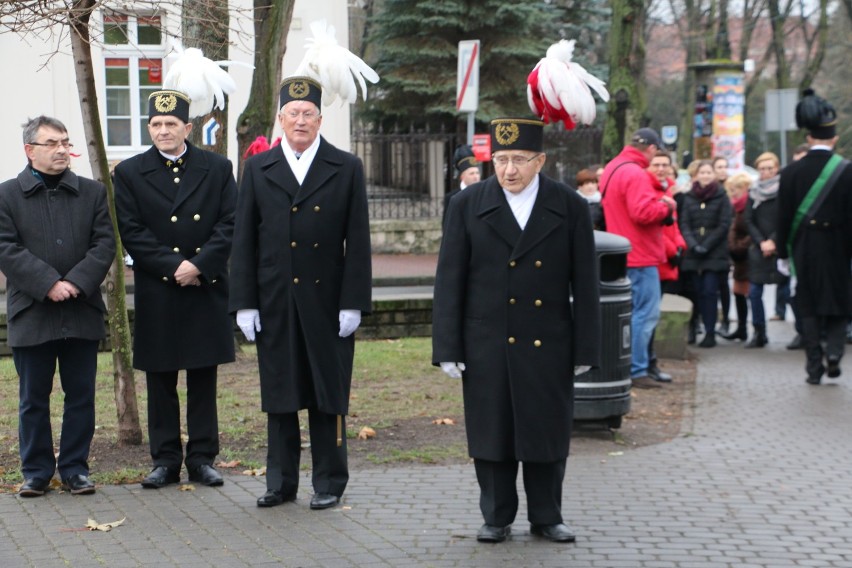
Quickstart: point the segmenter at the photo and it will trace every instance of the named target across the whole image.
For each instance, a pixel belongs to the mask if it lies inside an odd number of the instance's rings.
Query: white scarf
[[[286,137],[282,137],[281,146],[285,157],[291,169],[299,184],[302,185],[309,169],[316,154],[320,141],[320,136],[317,136],[313,143],[297,158],[294,152],[286,141]]]
[[[531,183],[518,193],[513,193],[503,189],[504,194],[511,209],[513,214],[522,230],[524,229],[529,219],[534,204],[536,199],[539,187],[539,177],[537,174]]]

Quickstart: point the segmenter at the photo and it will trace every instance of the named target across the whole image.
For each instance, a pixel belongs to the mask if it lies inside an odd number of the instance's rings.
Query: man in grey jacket
[[[18,493],[23,497],[43,496],[57,467],[64,487],[72,494],[94,494],[95,488],[89,479],[88,455],[95,425],[95,384],[98,344],[105,336],[104,314],[106,310],[99,288],[115,256],[115,239],[107,205],[105,186],[101,183],[78,176],[69,169],[71,144],[65,126],[54,118],[39,116],[24,125],[23,143],[29,163],[17,177],[0,184],[0,269],[7,278],[7,339],[20,380],[19,443],[24,481]],[[65,398],[58,458],[54,456],[49,404],[57,362]]]

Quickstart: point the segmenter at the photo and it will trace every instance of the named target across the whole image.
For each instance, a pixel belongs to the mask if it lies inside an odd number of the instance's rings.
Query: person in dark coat
[[[301,443],[298,410],[308,409],[311,446],[313,496],[309,507],[324,510],[340,502],[349,478],[344,417],[348,413],[356,331],[362,315],[371,311],[371,258],[368,210],[363,165],[358,158],[333,146],[320,136],[322,85],[309,77],[286,78],[281,86],[279,118],[284,134],[281,144],[246,161],[240,187],[232,262],[230,308],[248,341],[257,340],[262,409],[268,416],[267,492],[256,501],[259,507],[272,507],[295,499],[298,486]]]
[[[598,271],[593,232],[587,203],[570,187],[539,174],[546,158],[542,150],[543,122],[536,120],[507,118],[491,121],[491,134],[495,174],[451,200],[437,268],[433,307],[433,362],[451,377],[462,379],[468,445],[481,491],[480,506],[485,521],[476,538],[483,542],[499,542],[506,539],[519,507],[515,481],[521,461],[532,533],[556,542],[574,541],[574,532],[564,523],[561,511],[562,485],[571,436],[574,376],[600,363],[601,337]]]
[[[595,171],[591,169],[582,169],[577,174],[575,178],[578,193],[587,201],[591,217],[594,230],[604,231],[605,227],[603,210],[601,200],[601,195],[598,185],[598,177]]]
[[[148,130],[154,145],[145,152],[120,162],[115,169],[115,189],[118,224],[123,245],[133,260],[135,310],[133,367],[145,371],[148,396],[148,433],[154,468],[142,482],[144,488],[159,488],[179,481],[182,460],[186,465],[190,480],[210,486],[222,485],[223,479],[213,465],[219,446],[216,394],[218,365],[234,361],[233,321],[228,311],[227,265],[233,232],[236,189],[232,165],[226,158],[191,145],[186,139],[191,130],[188,97],[180,92],[168,90],[150,94]],[[186,369],[187,406],[186,415],[188,440],[184,459],[180,425],[180,408],[177,390],[178,371]]]
[[[699,309],[706,334],[698,346],[702,347],[712,347],[716,346],[715,333],[720,280],[727,277],[729,266],[727,236],[733,218],[731,204],[723,188],[718,185],[712,164],[709,160],[702,160],[698,166],[692,189],[685,195],[681,215],[679,219],[680,228],[688,248],[682,264],[682,270],[694,273],[695,287]]]
[[[63,485],[72,494],[94,494],[95,486],[89,479],[88,455],[95,428],[95,386],[98,344],[105,336],[105,305],[99,288],[115,258],[115,241],[104,185],[76,175],[69,167],[71,146],[66,127],[56,118],[40,116],[24,125],[23,140],[28,164],[18,176],[0,184],[0,269],[7,278],[7,339],[19,378],[19,445],[24,481],[18,493],[25,498],[44,495],[57,468]],[[58,458],[54,454],[50,414],[50,399],[57,363],[65,399]]]
[[[737,328],[729,333],[718,332],[723,339],[746,341],[748,334],[747,330],[749,279],[749,266],[748,259],[749,249],[752,243],[745,220],[745,211],[748,199],[748,193],[752,183],[752,178],[746,172],[740,172],[726,179],[725,186],[731,201],[734,218],[728,234],[728,250],[733,266],[732,278],[733,282],[733,290],[737,315]]]
[[[445,223],[449,201],[452,197],[465,189],[469,186],[479,182],[481,178],[481,174],[479,162],[476,158],[470,146],[466,145],[461,145],[456,148],[453,158],[453,162],[458,174],[459,182],[460,187],[446,194],[443,201],[443,208],[442,227]]]
[[[751,340],[746,344],[746,348],[763,348],[768,342],[765,311],[762,298],[764,286],[768,284],[784,285],[788,279],[776,269],[777,259],[777,247],[776,233],[778,218],[778,204],[777,199],[779,184],[778,173],[780,162],[773,152],[764,152],[754,161],[759,173],[759,180],[750,188],[745,213],[745,220],[752,242],[749,251],[749,298],[751,305],[754,334]]]
[[[784,168],[781,174],[778,201],[778,218],[777,237],[780,268],[795,275],[796,316],[801,320],[801,335],[806,354],[807,383],[820,384],[823,374],[835,379],[841,375],[840,363],[844,353],[846,327],[852,312],[852,166],[832,151],[836,143],[836,113],[832,105],[808,89],[796,109],[797,125],[810,131],[806,139],[811,148],[806,156]],[[824,172],[827,180],[824,184],[818,182]]]

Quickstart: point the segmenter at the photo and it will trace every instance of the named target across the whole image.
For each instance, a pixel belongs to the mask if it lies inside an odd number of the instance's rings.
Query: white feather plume
[[[175,90],[186,94],[191,100],[189,111],[190,118],[204,115],[210,112],[214,107],[224,110],[225,106],[225,95],[233,94],[236,90],[236,84],[227,71],[220,67],[237,64],[254,68],[242,62],[222,61],[213,61],[205,57],[200,49],[194,48],[183,49],[181,45],[176,45],[174,52],[165,58],[169,61],[169,70],[163,82],[163,88]]]
[[[339,95],[341,102],[356,103],[358,91],[355,81],[360,85],[363,97],[366,101],[367,89],[365,80],[376,84],[379,80],[378,74],[361,59],[337,42],[335,35],[335,28],[323,19],[310,24],[313,38],[308,38],[305,46],[307,50],[294,75],[308,76],[318,81],[323,89],[323,105],[327,106],[336,101]]]

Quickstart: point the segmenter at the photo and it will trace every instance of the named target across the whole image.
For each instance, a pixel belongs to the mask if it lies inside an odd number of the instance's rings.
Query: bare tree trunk
[[[116,220],[114,193],[108,165],[98,106],[90,47],[89,22],[93,10],[97,5],[97,0],[75,0],[69,14],[70,36],[81,109],[90,162],[94,178],[106,185],[109,207],[117,242],[116,255],[106,279],[107,300],[113,361],[114,390],[118,423],[118,444],[123,445],[138,445],[142,443],[142,434],[139,418],[135,387],[135,379],[132,366],[130,331],[126,306],[123,255]]]
[[[612,5],[612,25],[609,35],[609,55],[610,77],[608,88],[613,95],[609,103],[602,146],[602,153],[605,160],[611,159],[621,150],[628,135],[642,125],[646,117],[647,105],[644,82],[645,48],[642,37],[646,12],[645,3],[640,0],[613,0]]]
[[[805,67],[803,75],[799,83],[799,87],[800,91],[809,88],[812,84],[816,76],[819,72],[825,58],[828,36],[828,17],[827,10],[828,0],[820,0],[819,7],[819,18],[816,30],[812,37],[808,37],[806,23],[802,21],[802,32],[806,39],[806,44],[808,48],[809,59]]]
[[[768,5],[772,34],[772,38],[771,42],[776,64],[776,88],[780,89],[787,88],[790,82],[790,75],[789,66],[784,46],[784,26],[787,19],[787,14],[782,14],[779,8],[779,0],[769,0]]]
[[[282,71],[282,62],[286,49],[286,40],[292,17],[295,0],[254,0],[255,40],[254,70],[249,100],[246,107],[238,120],[237,133],[240,162],[246,149],[259,136],[271,136],[277,110],[278,92]],[[238,169],[242,172],[242,163]]]

